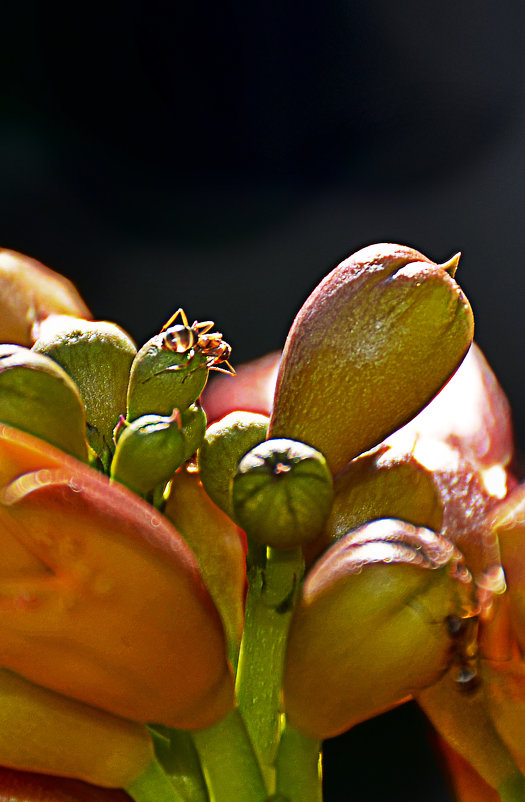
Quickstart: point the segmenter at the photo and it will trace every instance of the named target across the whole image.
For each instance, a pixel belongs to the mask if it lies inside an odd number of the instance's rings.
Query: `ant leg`
[[[202,322],[194,321],[192,328],[198,332],[199,336],[207,334],[214,325],[214,321],[204,321]]]
[[[160,333],[165,331],[172,326],[179,315],[180,315],[182,322],[182,326],[188,327],[188,320],[183,308],[180,307],[170,318],[164,325],[161,330]]]

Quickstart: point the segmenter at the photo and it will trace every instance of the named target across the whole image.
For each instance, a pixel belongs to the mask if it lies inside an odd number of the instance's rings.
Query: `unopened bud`
[[[2,766],[75,778],[106,787],[125,788],[146,770],[154,756],[151,738],[145,726],[67,697],[35,684],[8,670],[0,669],[0,762]]]
[[[233,519],[235,519],[232,498],[232,482],[237,470],[239,463],[246,453],[266,439],[269,417],[251,412],[238,411],[229,414],[209,427],[199,450],[198,460],[200,477],[206,491],[212,500]]]
[[[113,448],[112,434],[119,417],[125,410],[129,371],[136,349],[130,337],[117,325],[104,321],[89,321],[63,316],[52,316],[41,326],[39,338],[32,349],[47,355],[60,365],[77,384],[86,410],[89,443],[107,467]]]
[[[334,474],[354,457],[376,445],[420,411],[451,377],[469,348],[473,333],[473,317],[468,301],[450,274],[457,261],[440,266],[413,249],[391,244],[380,244],[360,250],[340,264],[317,287],[300,310],[289,333],[280,366],[269,433],[273,437],[289,437],[309,443],[324,454]]]
[[[88,449],[86,431],[85,411],[76,385],[60,366],[51,359],[22,346],[4,344],[0,346],[0,421],[38,437],[83,461],[87,461]]]
[[[334,478],[334,499],[330,515],[322,532],[306,549],[306,559],[310,564],[322,552],[349,531],[370,521],[385,518],[401,519],[418,526],[425,526],[438,532],[441,528],[443,517],[443,503],[431,472],[421,465],[411,453],[383,445],[372,451],[362,455],[351,462]]]
[[[283,686],[285,709],[291,724],[304,734],[321,739],[339,734],[360,722],[406,701],[441,677],[453,658],[448,620],[452,614],[462,618],[474,615],[477,609],[472,579],[460,561],[461,555],[449,541],[427,529],[414,527],[404,522],[384,519],[369,523],[342,538],[316,563],[307,576],[299,602],[294,611],[288,643]]]
[[[114,456],[111,465],[111,478],[125,485],[138,494],[146,494],[162,483],[166,483],[184,460],[185,442],[180,426],[180,414],[176,409],[170,417],[151,415],[144,416],[122,427],[119,434]]]
[[[127,420],[133,420],[146,414],[169,415],[174,408],[183,411],[196,401],[204,388],[209,374],[206,355],[191,350],[180,353],[167,347],[165,333],[160,333],[149,340],[138,352],[132,364],[127,401]]]
[[[333,496],[332,478],[323,455],[307,445],[289,440],[277,439],[263,442],[250,451],[240,462],[232,487],[232,496],[236,519],[252,538],[260,543],[282,549],[294,548],[316,537],[320,532],[329,514]]]
[[[44,319],[53,314],[70,315],[91,319],[91,313],[70,281],[37,261],[14,251],[0,249],[0,341],[31,346],[38,336],[39,326]]]

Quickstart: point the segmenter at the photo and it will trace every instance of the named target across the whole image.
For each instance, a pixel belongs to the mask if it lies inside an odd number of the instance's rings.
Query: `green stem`
[[[518,773],[506,779],[497,789],[500,796],[501,802],[522,802],[525,798],[525,778],[522,773]]]
[[[196,749],[191,735],[188,731],[177,730],[165,726],[157,725],[151,730],[155,745],[155,752],[163,768],[170,778],[171,782],[180,793],[186,802],[209,802],[209,796]]]
[[[162,768],[159,762],[155,759],[144,772],[125,789],[135,802],[186,802],[177,789],[175,789],[170,780]]]
[[[241,715],[237,707],[218,723],[209,728],[191,733],[198,752],[212,802],[264,802],[268,794],[263,778]]]
[[[273,766],[279,737],[280,723],[280,713],[279,706],[286,645],[291,616],[304,566],[301,549],[284,551],[268,548],[266,566],[256,565],[252,567],[246,608],[245,625],[241,648],[237,678],[237,693],[238,703],[268,784],[273,787],[274,770]]]
[[[287,724],[282,733],[276,760],[276,779],[277,791],[292,802],[322,802],[322,780],[321,745],[319,741],[303,735]]]

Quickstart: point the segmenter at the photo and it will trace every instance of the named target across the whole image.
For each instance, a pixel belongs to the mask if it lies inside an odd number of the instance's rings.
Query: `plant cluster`
[[[525,713],[523,709],[525,626],[525,489],[514,476],[510,415],[506,398],[473,340],[473,311],[455,279],[459,256],[439,265],[409,247],[382,243],[362,249],[341,263],[319,284],[297,314],[282,352],[233,370],[230,347],[211,321],[189,323],[182,308],[141,348],[115,323],[95,321],[72,284],[35,261],[10,251],[0,251],[0,617],[0,783],[13,800],[112,802],[322,802],[321,742],[412,698],[417,701],[437,730],[458,801],[516,802],[525,798]],[[210,370],[228,374],[207,383]]]

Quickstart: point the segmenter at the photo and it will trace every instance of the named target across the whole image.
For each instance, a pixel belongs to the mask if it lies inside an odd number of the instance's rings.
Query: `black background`
[[[476,335],[512,400],[519,439],[525,441],[525,386],[522,367],[525,224],[524,8],[517,0],[426,0],[311,3],[239,0],[178,2],[163,0],[74,3],[7,0],[0,13],[0,245],[29,254],[73,279],[96,316],[118,321],[140,342],[154,334],[177,307],[183,305],[191,318],[214,319],[233,346],[235,363],[280,347],[296,310],[319,279],[347,254],[376,240],[411,244],[439,262],[462,250],[459,278],[476,312]],[[448,799],[422,744],[423,725],[416,711],[407,707],[327,745],[326,800],[429,802]]]

